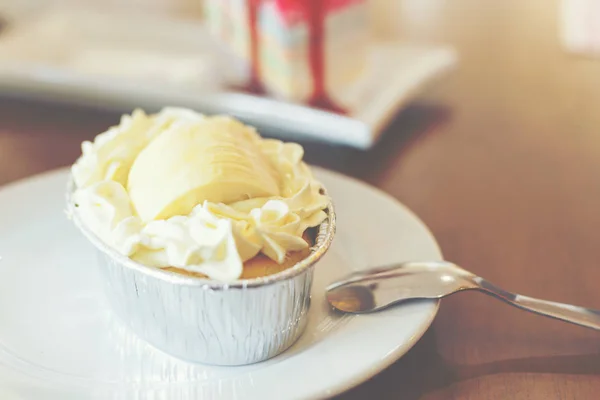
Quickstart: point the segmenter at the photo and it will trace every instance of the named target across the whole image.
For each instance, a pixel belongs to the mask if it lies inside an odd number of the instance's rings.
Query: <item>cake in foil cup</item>
[[[105,282],[105,293],[114,311],[127,326],[141,338],[157,348],[173,356],[193,362],[217,365],[241,365],[259,362],[278,355],[292,345],[300,336],[307,325],[311,290],[315,265],[328,250],[335,234],[335,212],[331,202],[326,209],[327,217],[315,230],[315,241],[309,256],[292,267],[275,274],[253,279],[223,282],[193,277],[140,264],[121,254],[98,238],[83,222],[79,217],[72,198],[75,186],[71,179],[67,189],[67,212],[78,228],[96,248],[101,274]]]

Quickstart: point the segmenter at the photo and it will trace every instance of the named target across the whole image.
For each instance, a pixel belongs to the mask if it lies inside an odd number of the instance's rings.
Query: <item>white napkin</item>
[[[596,0],[562,0],[559,17],[561,39],[567,50],[573,52],[599,56],[600,54],[600,1]]]

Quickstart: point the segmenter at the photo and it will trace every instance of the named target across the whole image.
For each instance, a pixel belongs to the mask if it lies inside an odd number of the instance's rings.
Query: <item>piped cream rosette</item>
[[[222,116],[207,117],[184,109],[166,108],[156,115],[147,115],[138,109],[130,116],[124,116],[120,124],[97,136],[93,142],[83,142],[82,155],[72,167],[72,173],[77,189],[73,197],[77,206],[76,210],[85,224],[106,243],[134,260],[153,267],[175,267],[204,274],[213,279],[227,281],[238,279],[242,273],[243,263],[261,252],[281,264],[288,253],[304,249],[309,245],[302,237],[306,229],[320,224],[326,217],[325,209],[329,201],[321,192],[322,187],[303,160],[303,148],[296,144],[261,138],[255,130],[231,118]]]

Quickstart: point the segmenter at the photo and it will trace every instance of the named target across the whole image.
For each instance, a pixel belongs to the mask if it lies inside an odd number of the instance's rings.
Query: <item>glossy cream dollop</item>
[[[72,167],[72,175],[77,188],[73,196],[76,211],[83,221],[98,237],[121,253],[141,263],[156,267],[175,267],[204,274],[213,279],[227,281],[238,279],[242,273],[243,263],[261,252],[281,264],[289,252],[301,250],[309,246],[302,236],[306,229],[320,224],[326,217],[325,210],[329,201],[303,160],[303,148],[296,144],[261,138],[255,130],[231,118],[223,116],[208,117],[185,109],[167,108],[152,116],[137,109],[131,116],[124,116],[120,124],[97,136],[94,141],[82,143],[82,155]]]

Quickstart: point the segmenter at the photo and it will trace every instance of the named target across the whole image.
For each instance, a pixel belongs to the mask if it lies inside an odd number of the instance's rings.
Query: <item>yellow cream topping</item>
[[[124,116],[120,125],[96,137],[95,142],[83,142],[82,155],[72,167],[72,174],[77,186],[74,198],[78,206],[77,211],[84,221],[100,238],[120,252],[139,262],[156,267],[176,267],[205,274],[214,279],[229,281],[240,277],[244,262],[260,252],[282,264],[287,253],[308,247],[302,236],[307,228],[319,225],[325,218],[328,199],[304,162],[302,147],[296,144],[261,138],[255,130],[231,118],[222,116],[207,117],[184,109],[167,108],[155,115],[147,115],[138,109],[130,116]]]

